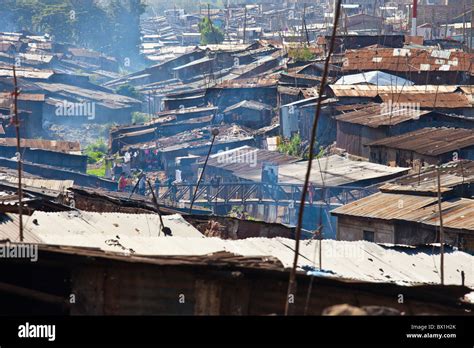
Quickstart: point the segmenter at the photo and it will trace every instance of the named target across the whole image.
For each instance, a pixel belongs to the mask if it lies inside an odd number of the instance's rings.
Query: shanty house
[[[87,168],[87,156],[81,154],[80,149],[80,144],[76,142],[58,141],[53,141],[37,139],[21,139],[21,143],[22,158],[27,161],[34,163],[48,165],[56,167],[69,169],[85,173]],[[16,138],[0,138],[0,156],[3,157],[10,158],[14,157],[17,151],[16,143]]]
[[[411,245],[417,245],[439,243],[439,230],[440,224],[438,202],[437,197],[408,194],[378,193],[335,209],[330,214],[337,216],[337,240],[365,240],[380,243],[385,243]],[[474,207],[474,200],[462,198],[452,198],[443,201],[441,207],[445,237],[445,242],[462,250],[474,251],[474,223],[471,212]]]
[[[422,110],[415,105],[411,106],[390,107],[390,104],[371,104],[355,106],[353,111],[349,111],[347,106],[343,107],[346,113],[336,116],[337,128],[336,144],[338,148],[345,149],[348,153],[366,158],[370,157],[370,150],[366,145],[372,142],[423,128],[428,126],[448,127],[446,126],[457,127],[472,128],[474,124],[469,118],[458,117],[451,115],[442,114],[434,111]]]
[[[272,107],[266,104],[251,100],[243,100],[243,101],[228,107],[223,112],[225,120],[230,123],[236,123],[240,125],[249,127],[253,128],[257,128],[269,125],[271,121],[272,115]]]
[[[376,163],[409,167],[417,163],[418,165],[446,163],[452,160],[463,159],[474,160],[474,130],[457,128],[442,128],[426,128],[396,136],[378,140],[367,144],[370,149],[370,161]]]

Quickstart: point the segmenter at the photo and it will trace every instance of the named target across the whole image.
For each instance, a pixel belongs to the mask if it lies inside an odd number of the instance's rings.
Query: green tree
[[[222,31],[219,27],[215,26],[209,18],[205,17],[199,24],[199,29],[201,36],[201,44],[203,45],[214,44],[218,44],[224,42],[224,35]]]
[[[289,57],[294,59],[296,62],[305,61],[310,61],[315,59],[315,56],[307,46],[300,46],[302,47],[298,47],[289,49],[288,54]]]

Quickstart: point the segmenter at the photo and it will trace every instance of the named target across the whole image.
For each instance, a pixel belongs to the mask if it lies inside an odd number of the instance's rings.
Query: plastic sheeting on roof
[[[337,85],[343,85],[364,84],[368,84],[382,86],[411,86],[415,84],[413,82],[403,78],[383,72],[379,71],[370,71],[361,73],[343,76],[334,83]]]

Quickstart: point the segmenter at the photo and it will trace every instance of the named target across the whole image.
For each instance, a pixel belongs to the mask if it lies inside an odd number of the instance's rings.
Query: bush
[[[310,61],[315,59],[315,56],[307,46],[305,46],[301,47],[293,48],[289,49],[288,56],[293,59],[297,62],[304,61]]]
[[[88,157],[88,163],[90,164],[94,164],[102,160],[105,156],[108,150],[108,146],[107,145],[103,139],[100,139],[94,143],[89,145],[85,148],[84,152]]]

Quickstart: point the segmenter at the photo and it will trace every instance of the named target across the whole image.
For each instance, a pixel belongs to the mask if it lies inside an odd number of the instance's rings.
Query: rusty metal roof
[[[428,95],[431,93],[452,93],[460,89],[465,93],[472,94],[472,92],[466,92],[460,87],[453,85],[425,85],[403,86],[385,86],[363,85],[337,85],[333,84],[328,86],[333,92],[336,97],[368,97],[373,98],[382,93],[391,94],[395,94],[406,93],[411,94],[420,93],[424,95]]]
[[[418,119],[423,116],[430,113],[432,111],[423,110],[415,108],[409,112],[403,107],[398,108],[395,105],[390,108],[382,104],[370,104],[355,111],[345,113],[336,117],[336,121],[363,125],[374,128],[382,126],[396,125],[413,119]]]
[[[383,192],[395,192],[393,193],[414,192],[432,194],[437,193],[437,172],[435,166],[428,166],[420,169],[419,173],[408,174],[408,175],[398,178],[392,182],[384,184],[379,188]],[[453,161],[445,164],[440,167],[440,180],[441,192],[450,192],[454,188],[461,185],[467,185],[474,182],[474,161],[464,160],[460,160],[458,161]]]
[[[428,93],[424,94],[418,93],[411,93],[404,91],[400,93],[379,93],[378,95],[384,103],[402,104],[410,104],[415,107],[428,108],[470,108],[472,105],[467,95],[459,93]]]
[[[126,261],[174,265],[226,265],[225,259],[253,258],[247,265],[261,269],[272,269],[287,270],[293,265],[295,240],[278,237],[274,238],[250,238],[239,240],[224,240],[216,238],[194,238],[186,237],[148,238],[128,237],[120,238],[120,244],[108,245],[96,245],[94,239],[89,239],[87,234],[79,238],[88,246],[52,244],[39,243],[42,250],[55,248],[59,251],[87,254],[92,257],[102,256],[112,258],[119,258]],[[323,240],[321,249],[324,269],[330,271],[320,276],[374,282],[390,282],[407,286],[430,283],[439,283],[439,273],[435,272],[440,266],[433,256],[438,252],[436,246],[420,247],[387,246],[365,241],[347,241]],[[472,274],[473,255],[445,247],[445,284],[460,284],[460,270],[468,274]],[[298,260],[298,270],[318,268],[318,240],[311,240],[300,244],[300,256]],[[466,286],[474,287],[473,277],[466,277]],[[17,226],[11,231],[13,236],[18,234]],[[130,249],[134,250],[133,255],[125,252]],[[218,254],[222,257],[212,257]]]
[[[278,83],[278,78],[274,77],[257,77],[253,78],[237,79],[230,80],[226,80],[218,84],[213,88],[247,88],[270,87],[276,87]]]
[[[32,139],[21,139],[21,147],[33,148],[66,153],[77,152],[81,151],[79,142],[61,141],[54,140]],[[0,146],[16,146],[16,138],[0,138]]]
[[[442,127],[440,128],[425,128],[397,136],[387,138],[368,143],[367,146],[374,146],[392,148],[406,150],[429,156],[436,156],[450,152],[459,150],[467,147],[474,146],[474,130],[469,129],[451,128]]]
[[[379,48],[375,49],[366,49],[350,50],[346,51],[343,63],[343,70],[350,71],[384,70],[389,71],[408,72],[412,71],[416,72],[421,71],[463,71],[474,72],[472,61],[474,54],[459,51],[439,50],[435,49],[431,50],[416,48]]]
[[[377,193],[370,196],[337,208],[330,213],[337,216],[349,216],[362,218],[386,220],[394,222],[399,221],[411,222],[434,226],[439,226],[439,214],[437,202],[437,197],[388,193]],[[443,226],[446,228],[467,231],[474,234],[474,200],[462,198],[455,198],[442,202],[442,206]]]
[[[42,70],[24,67],[16,68],[16,74],[18,78],[33,79],[39,79],[46,80],[54,75],[54,70]],[[0,77],[13,77],[13,71],[11,66],[4,66],[0,64]]]
[[[43,94],[22,93],[21,93],[18,96],[18,100],[21,101],[25,101],[44,102],[45,100],[45,95]],[[0,93],[0,100],[2,99],[13,100],[12,95],[12,93],[7,93],[4,92]]]

